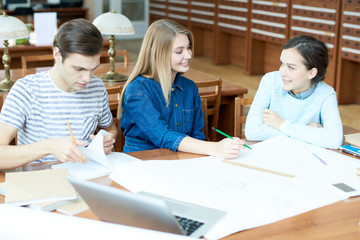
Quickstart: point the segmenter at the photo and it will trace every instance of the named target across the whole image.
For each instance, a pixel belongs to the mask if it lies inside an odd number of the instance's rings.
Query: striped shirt
[[[94,76],[88,84],[85,89],[74,92],[65,92],[59,89],[53,82],[50,76],[49,71],[45,71],[27,76],[17,81],[11,89],[2,108],[0,116],[0,121],[15,127],[18,129],[18,145],[23,145],[32,143],[47,139],[61,138],[70,136],[67,121],[69,121],[74,135],[76,139],[84,140],[88,140],[89,136],[94,133],[97,127],[104,128],[110,126],[113,118],[109,108],[108,95],[102,80]],[[56,160],[51,154],[39,160],[43,161]]]

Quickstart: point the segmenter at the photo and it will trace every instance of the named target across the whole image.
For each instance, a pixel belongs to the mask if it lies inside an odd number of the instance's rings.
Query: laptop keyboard
[[[205,223],[182,217],[176,216],[175,216],[180,225],[183,229],[186,235],[188,236],[192,234],[195,231],[201,226]]]

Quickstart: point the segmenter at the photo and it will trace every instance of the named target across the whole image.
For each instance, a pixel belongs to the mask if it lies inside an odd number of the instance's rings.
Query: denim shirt
[[[125,92],[123,102],[123,112],[121,118],[121,129],[125,137],[125,141],[124,152],[129,152],[163,148],[177,151],[178,146],[185,136],[189,136],[201,140],[206,139],[202,131],[204,125],[203,116],[201,108],[201,101],[196,84],[192,81],[177,73],[174,83],[172,85],[171,98],[169,106],[167,106],[160,84],[154,80],[141,76],[139,76],[128,85]]]

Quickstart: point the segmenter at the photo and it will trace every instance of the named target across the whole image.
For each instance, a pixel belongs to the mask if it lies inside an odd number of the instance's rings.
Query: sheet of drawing
[[[141,162],[143,161],[139,159],[131,156],[125,153],[119,152],[112,152],[106,156],[107,158],[107,159],[111,165],[113,170],[120,168],[124,165],[133,163],[134,162]]]
[[[285,177],[223,163],[221,159],[208,157],[194,159],[165,161],[159,160],[136,162],[125,165],[112,173],[109,177],[132,192],[145,191],[184,201],[224,210],[229,214],[207,234],[205,238],[220,238],[235,232],[259,226],[308,211],[347,198],[342,191],[328,185],[310,185],[292,178]]]
[[[253,150],[245,149],[240,153],[238,158],[232,161],[284,173],[293,175],[298,178],[311,184],[323,183],[332,184],[345,184],[355,190],[347,192],[348,196],[356,196],[360,194],[360,179],[356,174],[356,169],[360,167],[360,160],[339,153],[334,151],[312,145],[287,137],[275,137],[268,140],[252,145]],[[319,160],[320,157],[323,161]]]

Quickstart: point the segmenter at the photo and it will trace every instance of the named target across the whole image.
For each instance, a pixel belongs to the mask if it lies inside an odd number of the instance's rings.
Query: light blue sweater
[[[288,91],[283,90],[282,85],[282,80],[278,71],[266,73],[262,79],[248,114],[245,129],[245,135],[247,140],[252,141],[262,141],[272,137],[281,135],[291,137],[312,144],[327,148],[338,149],[342,143],[343,136],[342,125],[339,113],[336,96],[334,89],[322,81],[317,84],[313,93],[308,97],[304,99],[297,99],[290,95]],[[262,117],[264,109],[270,109],[280,115],[285,121],[281,126],[280,131],[269,126],[263,123]],[[311,123],[318,123],[324,127],[320,128],[306,126]]]

